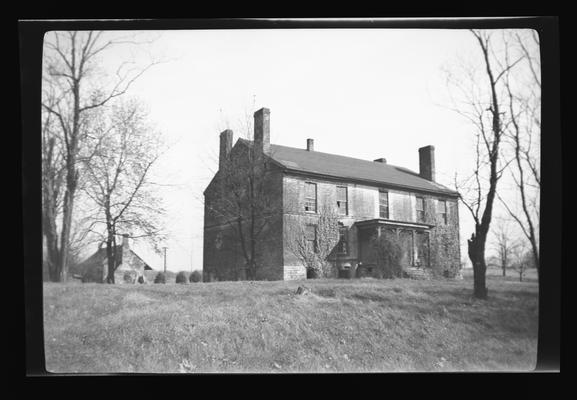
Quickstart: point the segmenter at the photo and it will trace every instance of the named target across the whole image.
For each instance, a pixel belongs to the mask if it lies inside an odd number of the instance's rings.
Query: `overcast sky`
[[[234,141],[243,134],[240,121],[260,107],[271,109],[271,143],[304,148],[308,137],[315,139],[315,150],[369,160],[385,157],[389,163],[418,171],[418,147],[434,144],[436,152],[437,181],[452,188],[454,172],[470,172],[473,129],[462,117],[448,108],[447,89],[443,68],[453,65],[457,59],[478,59],[479,51],[472,35],[462,30],[381,29],[301,30],[214,30],[146,32],[142,37],[155,38],[153,43],[145,46],[147,54],[164,61],[149,70],[131,87],[129,95],[140,99],[149,107],[150,117],[172,146],[155,170],[155,178],[171,186],[162,189],[167,210],[169,234],[167,264],[170,271],[202,269],[203,204],[201,195],[217,168],[219,132],[227,127],[234,129]],[[466,260],[465,238],[470,237],[473,227],[471,218],[460,204],[462,253],[461,258]],[[102,62],[105,67],[111,67],[130,52],[130,45],[103,53]],[[137,251],[157,269],[162,269],[163,258],[136,242]],[[137,62],[143,62],[145,56],[134,49]]]

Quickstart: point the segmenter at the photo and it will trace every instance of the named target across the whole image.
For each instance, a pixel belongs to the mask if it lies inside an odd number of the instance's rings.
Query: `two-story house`
[[[402,264],[407,268],[421,268],[432,275],[450,277],[456,276],[460,268],[458,193],[435,182],[435,155],[433,146],[425,146],[418,150],[420,173],[388,164],[384,158],[369,161],[315,151],[313,139],[308,139],[304,149],[270,144],[270,110],[263,108],[254,113],[254,141],[240,139],[232,146],[232,130],[221,132],[219,170],[205,191],[205,213],[203,273],[208,279],[227,280],[243,279],[243,261],[230,224],[210,211],[224,193],[215,190],[220,172],[229,161],[246,153],[243,149],[254,147],[268,162],[267,175],[268,195],[272,197],[274,206],[261,243],[263,248],[260,255],[257,279],[270,280],[306,279],[306,269],[289,248],[287,241],[294,225],[306,226],[307,239],[315,240],[315,225],[321,205],[332,204],[339,215],[339,229],[340,239],[332,258],[337,270],[348,269],[347,276],[370,276],[375,260],[371,239],[385,229],[392,229],[402,238],[403,250]]]

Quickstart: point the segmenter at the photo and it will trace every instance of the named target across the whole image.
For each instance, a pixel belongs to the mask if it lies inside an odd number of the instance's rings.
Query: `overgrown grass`
[[[44,305],[47,370],[54,372],[343,372],[392,371],[509,371],[534,369],[536,359],[538,312],[538,286],[535,281],[521,282],[488,275],[489,299],[484,301],[471,298],[472,283],[467,275],[463,281],[361,280],[326,280],[291,282],[233,282],[153,285],[45,284]],[[294,294],[299,285],[306,285],[312,292],[299,296]]]

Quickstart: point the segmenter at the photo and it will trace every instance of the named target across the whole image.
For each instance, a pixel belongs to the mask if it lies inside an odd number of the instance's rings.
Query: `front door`
[[[365,265],[370,265],[375,264],[375,257],[374,250],[373,239],[376,235],[376,229],[359,229],[358,234],[359,251],[358,258],[360,264]]]
[[[400,246],[402,250],[400,263],[403,268],[411,267],[413,264],[413,252],[414,248],[413,243],[413,232],[409,230],[401,230],[398,232],[399,242]]]
[[[428,268],[429,266],[430,253],[429,250],[429,236],[428,232],[422,231],[416,231],[415,234],[415,247],[416,251],[415,260],[415,264],[420,267],[424,268]]]

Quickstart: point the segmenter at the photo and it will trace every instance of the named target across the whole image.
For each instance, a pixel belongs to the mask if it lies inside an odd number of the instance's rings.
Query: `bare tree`
[[[511,238],[510,232],[508,228],[508,224],[502,221],[502,222],[498,224],[497,229],[494,231],[498,261],[502,271],[502,276],[505,277],[506,276],[507,268],[509,268],[511,264],[516,245],[516,241]]]
[[[463,103],[456,108],[457,112],[468,119],[475,128],[475,150],[473,174],[461,184],[455,179],[456,188],[461,194],[460,199],[470,213],[475,223],[475,230],[468,242],[468,254],[473,266],[474,276],[474,297],[482,299],[487,298],[485,249],[493,213],[493,206],[497,191],[497,185],[507,165],[500,157],[500,145],[509,121],[507,114],[503,109],[504,100],[502,95],[503,79],[521,60],[521,58],[505,63],[498,62],[491,32],[471,30],[482,55],[484,73],[483,82],[480,87],[478,77],[470,71],[466,79],[468,86],[453,80],[464,99]]]
[[[60,213],[62,204],[64,177],[65,170],[63,148],[58,135],[53,116],[49,113],[45,113],[43,117],[42,132],[42,228],[46,250],[46,259],[43,261],[47,264],[49,279],[52,281],[59,281],[59,275],[58,266],[59,252],[57,221],[57,217]],[[45,100],[53,104],[54,99],[50,98]]]
[[[43,111],[51,115],[43,120],[49,125],[51,134],[43,150],[50,152],[57,142],[50,139],[58,136],[62,160],[53,159],[54,153],[45,160],[43,174],[48,176],[44,183],[51,186],[43,192],[44,232],[46,239],[48,262],[52,279],[63,281],[67,280],[70,235],[75,199],[79,181],[79,157],[83,150],[85,139],[89,132],[91,111],[104,106],[110,101],[125,93],[133,82],[154,63],[142,68],[133,68],[127,63],[121,63],[116,72],[116,79],[111,87],[96,83],[101,81],[98,69],[98,56],[108,49],[116,45],[133,41],[124,39],[116,40],[105,40],[102,32],[55,32],[47,33],[44,44],[43,96],[42,103]],[[60,235],[57,234],[57,214],[61,214]]]
[[[527,242],[523,240],[518,240],[512,250],[511,255],[512,265],[512,269],[516,271],[519,277],[519,281],[522,282],[527,269],[529,268],[532,260],[531,252],[528,251]]]
[[[539,207],[540,187],[540,170],[538,141],[540,137],[540,117],[541,95],[540,66],[539,57],[533,54],[538,51],[539,41],[535,31],[527,35],[514,34],[511,43],[512,50],[522,55],[524,64],[530,72],[529,79],[515,81],[507,75],[505,81],[508,107],[511,123],[506,133],[509,147],[512,153],[512,167],[508,169],[520,201],[520,211],[499,196],[501,203],[520,228],[529,242],[534,263],[539,271],[539,259],[538,232],[540,213]],[[505,61],[510,63],[510,53],[505,51]]]
[[[288,224],[288,234],[287,247],[292,254],[302,263],[313,276],[318,277],[332,277],[334,274],[334,266],[329,257],[335,253],[335,248],[339,242],[339,217],[334,207],[328,204],[324,204],[318,211],[317,215],[313,218],[309,224],[297,223]]]
[[[164,212],[150,177],[150,170],[160,156],[162,147],[159,133],[154,130],[147,121],[147,114],[141,104],[135,101],[121,102],[112,107],[110,114],[107,118],[109,126],[94,131],[94,140],[98,143],[89,161],[83,164],[87,183],[84,191],[96,206],[94,215],[90,216],[90,225],[87,230],[100,236],[107,246],[107,283],[114,283],[114,273],[119,264],[116,239],[118,235],[130,232],[131,238],[146,238],[159,250],[159,244],[163,238],[161,218]]]
[[[229,250],[240,256],[244,263],[244,279],[255,280],[262,265],[262,254],[268,240],[268,228],[273,220],[280,216],[281,193],[274,190],[275,174],[278,170],[272,158],[273,152],[270,148],[266,155],[254,144],[254,114],[246,107],[243,114],[234,124],[240,133],[241,142],[233,147],[225,160],[220,160],[221,155],[212,158],[219,160],[219,170],[214,172],[214,183],[208,187],[204,194],[205,199],[197,198],[205,207],[205,216],[229,228],[233,245]],[[219,130],[229,130],[231,126],[230,118],[222,114],[215,128]],[[250,110],[255,110],[254,97]],[[208,275],[205,279],[211,279]]]
[[[246,141],[245,145],[236,147],[232,152],[228,160],[219,170],[216,176],[217,181],[214,187],[215,192],[211,196],[213,200],[208,207],[207,212],[225,224],[231,229],[245,264],[246,278],[250,280],[255,280],[260,267],[261,245],[266,238],[267,228],[271,220],[278,212],[278,197],[271,193],[270,174],[273,167],[269,158],[260,153],[251,142]]]

